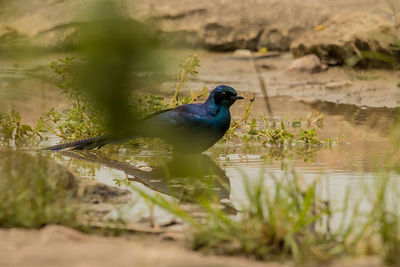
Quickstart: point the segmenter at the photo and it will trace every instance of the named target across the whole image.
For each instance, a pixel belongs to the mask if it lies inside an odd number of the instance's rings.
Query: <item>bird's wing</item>
[[[142,120],[145,121],[152,118],[157,116],[163,113],[169,112],[170,111],[174,109],[170,108],[168,109],[166,109],[159,111],[153,113],[144,117]]]
[[[212,116],[209,114],[207,112],[201,104],[191,104],[187,105],[183,105],[165,112],[158,114],[154,118],[161,122],[167,123],[176,128],[189,128],[207,127],[209,124]]]
[[[156,113],[154,113],[145,118],[144,123],[145,127],[149,127],[153,130],[167,130],[165,131],[176,129],[186,129],[191,131],[198,129],[207,129],[210,125],[210,120],[213,115],[209,115],[202,104],[186,104],[173,109],[164,110]]]
[[[207,108],[202,104],[188,104],[150,116],[142,125],[140,135],[147,137],[158,137],[162,138],[169,143],[173,145],[175,150],[187,153],[197,153],[205,150],[211,146],[222,137],[225,132],[213,118],[219,112],[209,112]]]

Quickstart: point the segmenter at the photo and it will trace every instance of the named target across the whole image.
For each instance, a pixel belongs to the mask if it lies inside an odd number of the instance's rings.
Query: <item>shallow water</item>
[[[220,197],[240,209],[240,203],[246,199],[243,179],[256,181],[258,177],[272,175],[283,178],[282,162],[278,160],[266,161],[265,156],[270,152],[268,148],[256,144],[245,153],[242,145],[232,144],[226,145],[218,144],[205,153],[207,156],[197,159],[181,162],[173,162],[175,170],[179,165],[186,166],[194,161],[196,165],[190,167],[195,173],[178,173],[174,179],[166,179],[163,167],[171,158],[163,151],[155,151],[140,149],[127,145],[118,146],[114,151],[108,151],[107,155],[113,155],[113,160],[104,159],[102,152],[75,153],[53,153],[56,160],[70,167],[72,171],[79,175],[111,185],[115,185],[116,181],[130,178],[132,183],[150,195],[161,194],[172,199],[188,200],[207,183],[195,178],[181,179],[186,176],[203,176],[211,171],[218,174],[223,183],[215,182],[212,186]],[[321,149],[306,159],[295,153],[293,163],[305,183],[321,178],[317,193],[322,199],[339,203],[343,200],[347,186],[361,188],[363,184],[373,182],[378,176],[373,170],[385,165],[385,158],[391,149],[390,130],[396,119],[396,110],[383,108],[361,108],[350,105],[339,105],[323,102],[306,103],[287,97],[272,97],[270,102],[273,115],[268,115],[274,120],[305,118],[310,111],[317,110],[325,114],[325,127],[319,131],[321,138],[343,135],[342,143],[329,149]],[[34,71],[10,71],[4,66],[0,71],[0,112],[13,107],[20,111],[25,122],[32,123],[46,110],[53,106],[62,108],[67,105],[52,85],[34,78],[38,76],[42,70],[38,69]],[[154,216],[159,224],[167,223],[174,218],[160,208],[151,205],[137,194],[135,194],[134,204],[123,207],[120,213],[114,212],[108,215],[111,219],[120,216],[131,221],[139,221]],[[257,95],[252,116],[267,113],[263,99]],[[235,104],[233,111],[234,117],[238,117],[242,109],[239,104]],[[48,143],[52,144],[57,141],[51,138]],[[353,194],[351,198],[356,199],[358,194]],[[399,178],[397,174],[393,174],[394,179]],[[44,63],[49,61],[43,58]]]
[[[362,109],[349,106],[316,103],[310,104],[294,101],[289,98],[271,98],[275,120],[306,117],[308,112],[316,108],[325,114],[325,125],[320,134],[323,137],[343,135],[343,140],[339,145],[317,151],[311,161],[295,154],[293,163],[303,183],[307,184],[319,179],[317,194],[320,199],[328,200],[334,208],[343,205],[347,188],[355,189],[348,201],[357,201],[365,191],[361,188],[367,185],[373,185],[379,174],[373,170],[383,166],[390,147],[390,127],[394,124],[396,112],[390,109]],[[174,198],[184,201],[192,201],[205,183],[199,178],[187,178],[187,176],[197,177],[193,166],[187,167],[193,172],[172,174],[165,178],[164,166],[172,159],[165,151],[142,150],[128,145],[122,145],[116,150],[106,154],[113,154],[113,160],[103,158],[101,151],[76,153],[72,152],[56,153],[58,161],[69,166],[79,175],[111,185],[115,185],[115,181],[129,178],[132,184],[151,195],[161,194],[170,199]],[[217,175],[227,184],[228,188],[215,182],[214,190],[224,203],[229,203],[239,210],[246,199],[244,180],[257,182],[260,177],[265,177],[267,184],[271,182],[271,175],[281,180],[285,176],[281,160],[266,161],[265,156],[270,150],[266,147],[256,145],[251,152],[243,153],[242,146],[233,144],[227,145],[217,144],[214,148],[210,149],[201,160],[202,176],[211,172]],[[153,216],[158,224],[164,224],[173,221],[173,217],[160,208],[154,207],[134,192],[134,205],[128,205],[119,212],[109,213],[108,218],[122,217],[133,222],[144,221]],[[198,158],[174,162],[172,169],[194,163],[197,167]],[[254,112],[262,111],[264,107],[263,102],[257,100]],[[399,187],[399,174],[393,174],[393,186]],[[365,203],[359,207],[365,211],[369,204]],[[332,224],[341,219],[333,218]]]

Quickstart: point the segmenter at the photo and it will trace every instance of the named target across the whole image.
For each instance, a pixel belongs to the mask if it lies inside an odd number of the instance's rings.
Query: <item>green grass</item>
[[[359,187],[360,198],[350,205],[350,195],[354,196],[353,189],[348,188],[345,198],[341,202],[343,207],[332,209],[329,202],[319,199],[315,192],[320,180],[305,185],[300,177],[292,166],[285,164],[285,171],[281,178],[266,173],[262,178],[243,177],[247,198],[235,204],[236,210],[224,209],[218,198],[210,192],[205,195],[198,195],[192,199],[202,208],[203,214],[200,219],[197,211],[196,217],[181,208],[179,201],[169,201],[161,196],[150,196],[131,184],[132,188],[140,193],[143,197],[165,209],[188,223],[190,229],[188,236],[189,245],[195,250],[201,250],[209,253],[229,255],[242,255],[264,261],[289,260],[299,263],[320,263],[347,257],[355,257],[367,255],[374,255],[382,258],[386,264],[400,265],[400,224],[398,210],[394,208],[400,200],[395,188],[389,183],[390,178],[386,173],[382,173],[375,183],[369,187]],[[333,215],[340,215],[341,221],[332,230],[329,221]],[[365,212],[360,212],[360,205],[362,201],[369,203],[370,208]]]
[[[197,196],[196,201],[203,209],[204,218],[199,220],[180,208],[177,203],[170,203],[161,197],[149,196],[133,186],[134,190],[139,190],[142,195],[186,221],[191,225],[191,233],[189,238],[191,247],[196,250],[200,249],[219,254],[236,255],[243,255],[261,260],[274,260],[292,258],[298,261],[314,258],[324,260],[329,252],[325,251],[337,244],[324,239],[324,235],[316,231],[316,224],[322,224],[324,217],[331,212],[324,202],[317,201],[315,193],[316,182],[302,191],[297,174],[292,168],[288,168],[285,177],[279,177],[270,176],[273,185],[267,186],[265,182],[266,177],[259,179],[244,178],[246,193],[246,200],[235,215],[231,210],[222,209],[217,197],[210,197],[211,193]]]
[[[72,226],[77,225],[77,215],[78,210],[73,198],[73,194],[75,185],[74,177],[64,168],[41,157],[36,157],[20,152],[4,151],[0,151],[1,160],[0,163],[0,227],[39,227],[49,224],[62,224]]]
[[[234,217],[220,210],[216,205],[212,205],[205,198],[200,202],[207,213],[206,218],[207,222],[193,230],[192,245],[194,249],[205,249],[214,251],[218,253],[235,255],[240,254],[262,260],[284,259],[289,256],[299,260],[307,254],[312,253],[311,247],[315,239],[322,238],[315,231],[315,226],[328,211],[323,209],[316,213],[315,185],[311,186],[302,192],[297,183],[297,177],[293,176],[290,180],[283,182],[274,180],[272,190],[265,185],[264,179],[260,179],[254,184],[250,184],[245,177],[246,195],[249,202],[241,208],[239,214]]]

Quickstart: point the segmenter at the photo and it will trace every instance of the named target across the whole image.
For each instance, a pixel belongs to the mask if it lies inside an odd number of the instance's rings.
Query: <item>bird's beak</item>
[[[244,97],[242,96],[236,96],[235,99],[237,100],[244,99]]]

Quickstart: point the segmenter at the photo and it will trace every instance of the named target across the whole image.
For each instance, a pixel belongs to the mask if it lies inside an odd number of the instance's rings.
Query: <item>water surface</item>
[[[113,186],[119,181],[129,178],[131,182],[149,194],[161,194],[170,199],[177,199],[187,203],[194,194],[201,192],[203,186],[209,186],[209,181],[202,181],[199,177],[208,175],[210,170],[221,178],[211,184],[214,191],[224,200],[239,208],[241,202],[246,200],[243,179],[256,181],[261,176],[267,177],[272,174],[276,177],[283,177],[282,160],[272,159],[267,156],[271,153],[270,148],[257,144],[252,144],[250,149],[244,149],[242,144],[235,142],[225,144],[218,144],[205,153],[204,157],[191,160],[171,162],[171,155],[167,152],[134,147],[130,145],[123,145],[110,148],[112,145],[98,151],[80,154],[55,152],[53,156],[59,162],[70,167],[73,172],[88,179],[93,179]],[[319,130],[320,138],[328,137],[343,136],[340,144],[328,149],[323,148],[305,157],[299,154],[294,153],[293,163],[305,184],[321,178],[317,194],[323,199],[339,203],[343,199],[347,187],[362,188],[363,184],[372,182],[380,177],[374,170],[385,166],[385,159],[392,148],[390,137],[391,130],[396,120],[396,109],[356,107],[351,105],[339,105],[323,102],[306,103],[287,97],[274,97],[270,99],[272,114],[268,114],[262,96],[257,94],[252,116],[257,117],[262,114],[276,121],[304,118],[316,109],[325,115],[324,127]],[[36,63],[20,65],[4,64],[0,69],[0,111],[6,111],[13,107],[20,111],[24,122],[33,124],[40,115],[51,107],[62,109],[68,106],[54,86],[39,77],[48,71],[44,68],[36,68]],[[127,206],[118,214],[110,214],[111,217],[121,216],[132,221],[139,221],[154,215],[160,223],[172,220],[172,216],[161,209],[153,206],[136,194],[134,204]],[[165,164],[175,164],[173,168],[179,170],[180,164],[195,172],[170,174],[165,180]],[[236,119],[243,109],[240,104],[235,104],[232,111]],[[53,144],[57,141],[51,138],[46,144]],[[396,186],[397,173],[392,174]],[[101,152],[105,150],[114,150],[107,153]],[[354,193],[353,199],[359,197]],[[49,59],[42,59],[44,63]],[[104,154],[113,157],[104,157]]]

